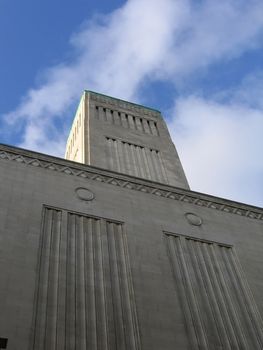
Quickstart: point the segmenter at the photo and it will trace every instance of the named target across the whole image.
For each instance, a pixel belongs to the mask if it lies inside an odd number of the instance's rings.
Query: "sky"
[[[0,142],[28,149],[63,157],[67,136],[83,89],[91,90],[154,108],[160,110],[168,125],[171,136],[176,146],[192,190],[258,206],[263,207],[263,162],[261,153],[263,145],[263,0],[96,0],[47,0],[43,1],[29,0],[0,0]]]

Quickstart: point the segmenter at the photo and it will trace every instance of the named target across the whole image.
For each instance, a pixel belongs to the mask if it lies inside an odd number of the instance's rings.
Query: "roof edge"
[[[86,90],[85,88],[84,92],[90,93],[94,93],[94,94],[109,98],[115,100],[122,102],[124,102],[131,105],[136,106],[141,108],[150,110],[158,113],[160,114],[162,113],[158,110],[154,108],[149,107],[136,103],[125,100],[118,98],[113,97],[108,95],[96,92],[91,90]]]
[[[252,205],[234,201],[230,199],[222,198],[207,194],[160,183],[145,179],[143,179],[109,170],[88,165],[41,153],[3,144],[0,144],[0,160],[15,161],[30,166],[37,166],[47,170],[50,169],[53,171],[63,172],[68,175],[81,176],[84,178],[101,181],[111,185],[118,186],[138,191],[146,193],[163,197],[171,200],[175,200],[227,213],[234,214],[253,219],[263,221],[263,208]]]

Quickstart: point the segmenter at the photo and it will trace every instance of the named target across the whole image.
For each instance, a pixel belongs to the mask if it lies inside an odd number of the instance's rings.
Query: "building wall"
[[[86,117],[85,112],[85,102],[84,97],[82,97],[76,112],[68,138],[66,146],[65,159],[66,159],[81,163],[85,163],[85,148],[84,144],[85,136],[84,138],[85,128],[85,123]]]
[[[177,153],[168,131],[167,127],[160,112],[146,107],[135,105],[131,103],[95,93],[86,91],[85,96],[89,109],[89,133],[90,165],[94,165],[103,168],[151,180],[185,188],[189,188],[184,172]]]
[[[1,146],[0,155],[0,209],[0,311],[0,337],[8,337],[8,349],[62,349],[65,343],[71,349],[133,349],[154,350],[234,348],[236,341],[239,349],[262,349],[263,281],[263,243],[262,239],[263,213],[261,209],[145,180],[22,150]]]

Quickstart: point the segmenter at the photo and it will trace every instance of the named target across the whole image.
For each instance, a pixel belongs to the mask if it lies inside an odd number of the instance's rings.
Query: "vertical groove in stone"
[[[39,278],[38,280],[35,319],[35,331],[33,345],[33,349],[56,349],[57,337],[58,300],[59,263],[61,232],[61,211],[45,208],[43,216],[42,234],[40,252]]]
[[[161,163],[159,162],[158,155],[158,151],[154,150],[152,150],[152,154],[153,162],[154,165],[156,170],[157,176],[158,181],[161,182],[164,180],[161,172]]]
[[[200,345],[201,349],[208,349],[207,339],[204,328],[203,323],[201,316],[194,289],[193,288],[191,279],[189,273],[189,269],[187,265],[188,262],[182,248],[181,238],[178,239],[173,242],[176,244],[177,253],[180,259],[181,268],[185,281],[186,289],[186,293],[191,310],[193,316],[196,335],[198,340],[198,344]]]
[[[156,127],[153,121],[151,120],[150,119],[149,124],[152,135],[157,136],[157,132]]]
[[[246,341],[244,337],[244,333],[242,328],[240,318],[235,306],[235,301],[236,297],[231,291],[231,285],[230,281],[227,281],[226,263],[225,259],[220,259],[215,253],[215,248],[218,248],[216,244],[214,245],[210,245],[210,254],[212,262],[212,265],[216,271],[217,282],[222,296],[223,308],[225,315],[224,321],[227,326],[228,333],[232,346],[239,348],[247,348]],[[220,251],[222,249],[224,250],[229,248],[224,247],[220,247]],[[206,250],[207,255],[209,250]]]
[[[67,266],[66,289],[67,293],[66,294],[66,350],[75,349],[76,343],[76,287],[75,283],[76,277],[76,238],[75,221],[76,219],[74,214],[69,213],[68,218],[68,235],[67,258]]]
[[[107,223],[108,241],[108,245],[110,260],[110,270],[111,284],[113,299],[113,305],[114,319],[115,329],[119,331],[116,336],[116,349],[125,349],[124,337],[123,318],[122,302],[120,286],[119,273],[119,268],[118,266],[115,237],[115,230],[116,224],[112,223]]]
[[[248,309],[250,316],[251,321],[253,322],[253,326],[255,327],[255,332],[257,336],[259,344],[263,349],[263,330],[262,332],[263,326],[263,322],[256,305],[254,299],[247,282],[244,276],[243,275],[242,268],[233,250],[232,249],[229,253],[229,257],[232,262],[233,266],[233,269],[236,275],[236,277],[240,284],[240,287],[242,291],[246,301],[246,305]]]
[[[51,239],[50,252],[49,276],[48,283],[47,309],[46,323],[45,346],[46,349],[55,350],[56,348],[57,326],[57,319],[58,289],[59,261],[60,257],[60,246],[61,224],[61,211],[57,211],[53,210],[52,217]]]
[[[105,298],[107,314],[107,318],[108,326],[107,324],[108,336],[108,341],[109,349],[117,349],[116,340],[117,342],[116,335],[115,317],[114,306],[114,298],[112,286],[111,271],[111,262],[109,252],[109,245],[108,222],[104,220],[102,222],[102,246],[104,261],[104,273],[107,278],[105,278]]]
[[[140,119],[139,117],[135,117],[135,122],[137,129],[138,130],[142,132],[143,132],[143,131]]]
[[[128,124],[130,129],[134,130],[135,128],[134,121],[132,115],[128,115]]]
[[[213,259],[209,253],[209,249],[207,249],[212,247],[206,243],[202,243],[196,242],[200,247],[205,263],[207,267],[211,282],[212,282],[214,289],[218,305],[224,316],[223,320],[225,324],[230,343],[233,347],[239,348],[240,343],[242,343],[242,339],[237,335],[240,333],[239,328],[238,322],[231,298],[224,280],[224,276],[221,272],[217,259]]]
[[[138,167],[138,163],[135,153],[135,146],[131,144],[130,148],[131,150],[131,155],[132,163],[134,168],[134,172],[135,176],[139,177],[140,175],[140,171]]]
[[[156,151],[157,158],[160,168],[162,181],[166,182],[167,184],[168,180],[167,175],[165,169],[165,167],[164,167],[161,155],[159,151]]]
[[[118,112],[117,111],[113,111],[113,118],[114,124],[119,125],[121,125],[120,116]]]
[[[246,300],[242,288],[242,281],[237,276],[236,272],[233,267],[229,258],[230,253],[225,250],[227,249],[223,249],[223,255],[225,259],[227,268],[235,291],[237,303],[240,315],[244,324],[246,325],[245,329],[247,330],[249,336],[247,337],[251,340],[254,349],[262,349],[258,340],[257,334],[255,332],[255,323],[253,319],[253,315],[250,314],[249,310],[251,302],[250,300]]]
[[[136,350],[140,349],[140,346],[136,310],[132,286],[131,275],[129,261],[128,249],[123,229],[121,224],[107,222],[106,227],[107,233],[109,268],[109,272],[111,284],[113,322],[115,326],[115,338],[116,345],[111,349],[119,349]]]
[[[116,140],[112,140],[113,142],[113,149],[114,147],[113,151],[115,152],[113,152],[115,156],[114,158],[115,158],[116,169],[112,169],[117,171],[120,172],[122,171],[121,164],[119,156],[118,147],[118,141]]]
[[[95,298],[97,329],[97,345],[99,350],[108,350],[107,328],[106,309],[105,310],[106,303],[105,299],[104,276],[103,266],[102,245],[100,225],[100,220],[94,218],[93,222],[94,238],[94,253],[95,257],[94,261],[95,279]]]
[[[139,151],[138,155],[139,157],[142,170],[143,176],[141,177],[148,179],[146,178],[151,179],[151,177],[148,177],[147,168],[147,163],[148,165],[146,158],[144,156],[144,152],[145,148],[143,147],[138,147],[138,151]]]
[[[116,158],[114,154],[114,147],[113,143],[114,141],[112,139],[108,138],[107,139],[108,148],[109,152],[109,156],[107,160],[109,168],[109,169],[114,170],[116,170]]]
[[[110,110],[107,108],[106,109],[106,114],[105,112],[106,116],[106,121],[112,124],[113,124],[113,117]]]
[[[122,141],[118,140],[116,140],[118,156],[119,160],[120,168],[122,173],[128,172],[127,171],[126,163],[125,159],[124,148],[124,143]]]
[[[159,136],[159,132],[157,122],[154,122],[156,132],[156,136]]]
[[[138,172],[140,177],[144,177],[144,173],[142,168],[141,165],[140,158],[138,154],[138,147],[140,146],[133,145],[134,149],[134,153],[135,159],[137,166]]]
[[[127,143],[123,143],[123,144],[125,159],[127,173],[131,175],[135,175],[135,170],[133,166],[132,165],[131,149],[131,145]]]
[[[114,145],[115,145],[116,155],[117,162],[118,166],[120,172],[125,173],[125,167],[124,163],[123,156],[122,141],[118,140],[115,140]]]
[[[156,170],[157,178],[156,176],[157,180],[157,181],[161,182],[165,182],[165,180],[162,175],[162,170],[161,172],[162,165],[159,160],[158,155],[158,151],[156,150],[152,150],[153,163]]]
[[[177,251],[176,246],[175,240],[179,240],[179,237],[176,237],[169,235],[166,236],[167,241],[168,253],[170,260],[171,265],[176,284],[178,288],[179,298],[182,305],[184,315],[185,315],[187,329],[189,334],[190,341],[193,347],[193,349],[198,350],[199,348],[196,334],[194,324],[194,318],[193,318],[191,305],[188,298],[186,296],[186,286],[185,277],[181,265],[181,261],[180,256]]]
[[[144,148],[142,148],[141,151],[142,157],[144,164],[146,176],[146,178],[151,179],[151,174],[148,162],[146,153],[146,149]]]
[[[142,177],[148,179],[155,181],[168,183],[167,178],[165,171],[159,151],[151,149],[137,145],[131,144],[127,142],[106,137],[107,151],[109,155],[107,162],[110,169],[131,175]]]
[[[152,150],[151,150],[147,148],[146,151],[146,157],[149,169],[150,169],[151,177],[149,177],[153,180],[158,181],[157,178],[156,170],[154,165],[153,163],[152,154]]]
[[[211,306],[213,313],[213,319],[216,324],[218,329],[218,333],[222,343],[225,349],[231,349],[230,342],[227,332],[226,326],[224,320],[224,315],[222,310],[219,306],[217,301],[217,297],[214,286],[211,281],[206,263],[205,263],[203,255],[201,251],[200,243],[192,241],[191,243],[195,252],[204,282],[204,286],[207,290],[207,294],[209,301],[210,299]]]
[[[161,164],[160,164],[158,159],[157,156],[157,151],[155,150],[151,150],[151,155],[153,167],[155,170],[156,177],[156,181],[161,182],[163,181],[162,176],[160,170]]]
[[[131,116],[133,120],[134,128],[136,131],[138,129],[136,121],[136,117],[135,116]]]
[[[130,170],[132,175],[137,176],[138,176],[138,165],[135,161],[134,151],[134,147],[133,144],[127,144],[127,152],[129,156],[129,164]]]
[[[46,208],[44,210],[42,232],[42,240],[40,250],[40,256],[39,277],[37,289],[36,311],[35,324],[35,330],[33,348],[35,349],[44,350],[44,345],[46,326],[46,317],[47,309],[46,311],[48,292],[48,285],[49,271],[50,255],[51,239],[52,223],[52,219],[53,211]]]
[[[208,290],[207,286],[202,269],[202,266],[200,265],[194,244],[192,240],[189,240],[186,245],[186,249],[188,252],[196,277],[196,291],[199,295],[200,301],[200,305],[204,305],[204,312],[206,316],[204,319],[204,323],[205,327],[210,327],[210,331],[207,335],[209,346],[211,350],[215,348],[222,347],[222,346],[226,349],[231,349],[228,342],[225,339],[225,333],[222,334],[224,338],[221,341],[221,337],[218,335],[223,332],[219,332],[224,326],[220,323],[221,319],[221,315],[217,313],[217,317],[215,316],[211,300],[211,296]]]
[[[128,144],[124,142],[121,142],[119,143],[121,147],[122,157],[122,162],[124,171],[122,172],[125,172],[131,175],[132,175],[129,165],[129,157],[127,149],[128,145]]]
[[[147,178],[147,177],[144,161],[142,155],[142,148],[143,147],[139,146],[135,149],[137,149],[137,155],[139,163],[139,166],[141,170],[142,176],[143,178]]]
[[[231,345],[238,348],[242,345],[242,337],[240,334],[239,323],[233,303],[232,299],[225,282],[225,277],[220,268],[218,264],[218,260],[209,254],[209,249],[211,249],[211,245],[204,243],[200,243],[198,242],[206,264],[208,269],[210,278],[213,284],[218,304],[223,313],[224,317],[224,321],[227,326],[226,328],[227,330]]]
[[[86,277],[86,290],[87,302],[85,312],[86,310],[87,322],[87,348],[97,350],[97,330],[96,323],[97,325],[96,316],[95,291],[95,276],[94,269],[95,271],[94,262],[95,258],[94,255],[94,245],[93,218],[84,218],[85,236],[85,243],[84,247],[86,258],[87,263],[85,267]]]
[[[42,238],[40,247],[39,278],[37,282],[35,314],[35,329],[33,345],[33,350],[84,350],[88,349],[97,350],[140,350],[140,345],[135,300],[133,291],[127,244],[125,240],[122,224],[60,210],[45,208],[43,212]]]
[[[95,118],[99,120],[99,107],[97,106],[95,106]],[[80,120],[81,120],[81,119],[80,118]]]
[[[143,120],[143,124],[144,130],[146,134],[151,134],[151,132],[148,124],[146,119],[145,118],[141,119]]]
[[[121,124],[124,128],[128,128],[128,124],[126,114],[123,112],[121,112]]]
[[[158,125],[157,127],[157,122],[137,115],[133,115],[124,113],[117,110],[114,110],[100,106],[94,106],[94,115],[96,119],[109,123],[113,125],[116,125],[133,130],[136,130],[144,134],[147,134],[155,136],[159,136]]]
[[[161,182],[163,181],[160,171],[161,164],[160,164],[158,159],[157,156],[157,152],[159,152],[153,149],[150,153],[151,153],[152,164],[154,169],[155,177],[155,181]]]
[[[103,107],[99,107],[99,120],[104,121],[106,120],[105,115],[105,111]]]
[[[156,176],[153,166],[152,162],[151,153],[150,149],[146,148],[145,149],[145,153],[146,161],[148,165],[150,176],[149,178],[153,180],[157,177]]]
[[[56,349],[65,349],[65,337],[66,331],[65,327],[66,321],[66,271],[67,249],[67,217],[66,212],[62,212],[61,229],[61,233],[59,261],[59,269],[58,292],[57,315],[58,313],[57,320],[57,342]]]
[[[232,248],[211,242],[205,242],[182,236],[175,236],[170,234],[166,234],[166,239],[168,243],[168,251],[171,264],[176,281],[179,296],[186,318],[187,328],[194,347],[202,349],[216,349],[220,348],[229,350],[234,349],[262,349],[262,339],[261,318],[249,289],[243,276],[241,268]],[[195,333],[193,331],[194,325]]]
[[[117,241],[119,248],[119,260],[121,261],[120,268],[120,272],[123,277],[122,279],[123,283],[121,287],[123,294],[122,294],[124,299],[123,303],[124,315],[124,322],[126,333],[125,339],[126,341],[126,350],[141,350],[140,341],[140,337],[136,306],[131,271],[129,256],[127,237],[123,225],[117,223],[118,233],[119,238]]]
[[[86,283],[85,269],[86,263],[86,259],[84,245],[84,236],[83,217],[79,216],[76,216],[76,348],[80,350],[86,350],[86,295],[85,291]]]

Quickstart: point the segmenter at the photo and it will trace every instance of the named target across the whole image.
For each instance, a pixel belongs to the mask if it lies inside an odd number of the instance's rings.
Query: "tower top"
[[[160,111],[147,107],[87,90],[85,90],[81,98],[72,126],[67,143],[65,157],[67,159],[98,167],[107,169],[161,183],[172,185],[183,188],[189,188],[181,163],[174,145],[172,141],[165,122]]]
[[[94,100],[101,101],[105,101],[108,103],[116,106],[117,105],[121,107],[126,108],[127,110],[144,111],[145,109],[145,114],[151,114],[152,111],[154,115],[161,114],[159,110],[146,106],[136,103],[117,98],[90,90],[84,90],[84,94],[90,94],[90,97]]]

